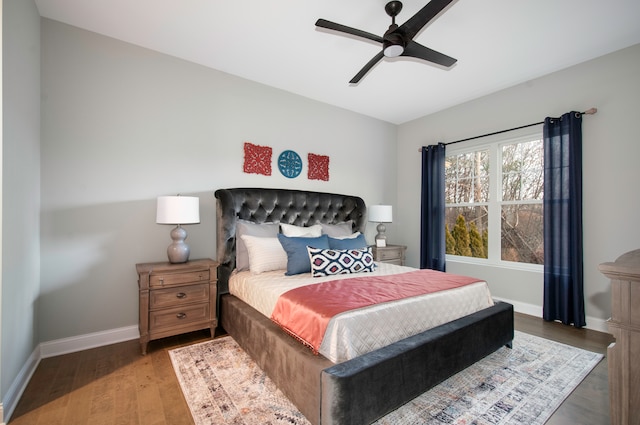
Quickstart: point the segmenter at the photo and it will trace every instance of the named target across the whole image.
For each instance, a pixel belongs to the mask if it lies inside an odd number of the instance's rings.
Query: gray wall
[[[588,325],[603,326],[610,313],[610,289],[608,281],[597,269],[599,263],[613,261],[625,252],[640,247],[640,227],[638,223],[640,196],[636,186],[640,180],[640,154],[638,109],[640,101],[640,44],[585,63],[416,120],[400,126],[398,138],[398,204],[408,206],[399,211],[398,220],[404,224],[399,230],[402,238],[410,247],[407,254],[409,263],[415,266],[419,264],[419,242],[417,229],[419,225],[420,161],[419,147],[441,141],[452,141],[541,121],[547,116],[558,116],[572,110],[582,111],[593,106],[598,108],[598,114],[583,118],[583,185],[585,300]],[[542,314],[543,278],[541,273],[449,262],[447,268],[450,272],[468,274],[484,278],[489,282],[493,295],[516,301],[524,309],[538,315]]]
[[[39,244],[40,175],[40,18],[33,1],[5,0],[2,4],[2,33],[3,77],[2,84],[3,124],[2,227],[2,301],[1,314],[0,389],[3,399],[12,383],[39,342],[37,305],[40,281]]]
[[[158,195],[184,194],[200,196],[201,224],[186,226],[192,258],[215,257],[215,206],[213,191],[218,188],[243,186],[296,188],[361,195],[368,203],[395,202],[395,168],[386,165],[396,163],[396,126],[158,53],[43,18],[42,23],[42,131],[41,286],[38,323],[41,341],[49,341],[137,324],[138,307],[135,262],[165,261],[171,226],[155,225],[155,200]],[[273,147],[274,158],[287,148],[297,151],[305,161],[308,152],[330,156],[330,181],[307,180],[306,167],[297,179],[284,178],[275,167],[271,176],[242,173],[244,141]]]

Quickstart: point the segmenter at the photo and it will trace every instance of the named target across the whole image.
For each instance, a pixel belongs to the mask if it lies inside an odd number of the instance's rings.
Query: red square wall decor
[[[245,173],[258,174],[269,176],[271,175],[271,167],[272,149],[271,147],[255,145],[246,141],[244,144],[244,165],[243,170]]]
[[[320,155],[309,153],[308,156],[308,180],[318,180],[329,181],[329,156]]]

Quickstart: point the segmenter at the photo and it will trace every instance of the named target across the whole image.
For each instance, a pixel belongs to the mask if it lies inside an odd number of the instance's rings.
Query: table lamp
[[[184,263],[188,261],[190,250],[189,246],[184,242],[187,237],[187,233],[185,229],[180,226],[184,224],[200,223],[199,212],[199,197],[179,196],[162,196],[157,198],[157,208],[156,223],[161,224],[171,224],[178,225],[171,231],[170,235],[173,241],[169,246],[167,250],[168,258],[171,263]]]
[[[387,239],[385,234],[386,228],[383,223],[388,223],[392,222],[392,205],[373,205],[369,207],[368,214],[368,220],[371,222],[379,222],[377,229],[378,233],[375,238],[376,246],[381,247],[386,247],[386,239]]]

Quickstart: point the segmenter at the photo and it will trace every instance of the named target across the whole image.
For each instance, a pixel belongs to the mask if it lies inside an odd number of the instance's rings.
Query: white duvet
[[[431,328],[494,305],[486,282],[477,282],[467,286],[358,309],[340,314],[331,319],[318,352],[334,363],[343,362]],[[232,273],[229,283],[230,293],[248,304],[269,318],[280,295],[289,290],[300,286],[338,279],[344,279],[369,275],[386,275],[414,271],[414,268],[382,263],[377,263],[376,271],[372,273],[346,274],[327,277],[313,278],[310,273],[291,276],[284,276],[285,270],[265,272],[256,275],[248,271]]]

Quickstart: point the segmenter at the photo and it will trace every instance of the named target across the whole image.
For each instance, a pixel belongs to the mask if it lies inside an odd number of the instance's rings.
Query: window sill
[[[447,263],[456,263],[491,267],[515,270],[532,272],[543,273],[544,271],[544,265],[521,263],[505,261],[493,261],[486,259],[467,257],[452,255],[446,255],[446,259]]]

